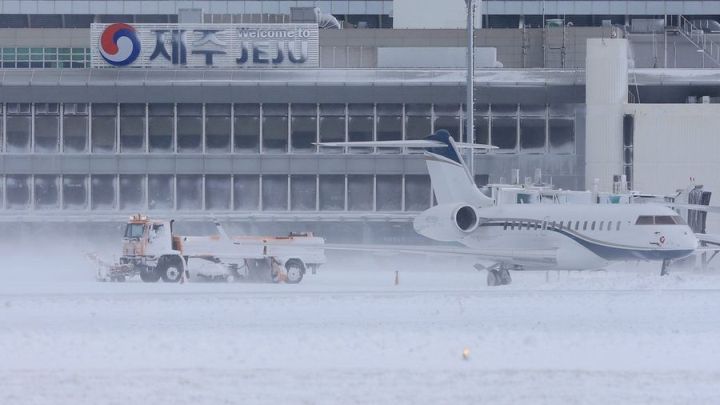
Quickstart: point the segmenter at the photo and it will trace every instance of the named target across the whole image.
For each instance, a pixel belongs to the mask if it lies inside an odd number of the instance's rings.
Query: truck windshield
[[[144,230],[144,224],[136,224],[130,223],[132,224],[127,224],[124,237],[127,238],[140,238],[143,236]]]

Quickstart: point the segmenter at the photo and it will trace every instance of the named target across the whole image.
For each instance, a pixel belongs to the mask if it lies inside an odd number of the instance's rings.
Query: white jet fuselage
[[[525,265],[526,269],[542,269],[546,268],[576,270],[600,269],[615,261],[657,260],[674,259],[688,256],[696,249],[698,242],[692,231],[675,212],[665,206],[648,204],[626,205],[540,205],[518,205],[477,208],[478,226],[469,232],[444,227],[448,235],[439,235],[436,230],[416,226],[417,231],[434,239],[446,241],[453,240],[473,249],[483,250],[502,249],[554,251],[554,260],[546,263],[532,262]],[[415,224],[424,222],[422,213]]]

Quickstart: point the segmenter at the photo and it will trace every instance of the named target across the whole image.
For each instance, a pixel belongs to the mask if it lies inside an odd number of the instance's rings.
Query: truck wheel
[[[299,260],[290,260],[285,264],[287,276],[287,283],[292,284],[296,284],[301,282],[303,278],[305,271],[304,267]]]
[[[160,279],[160,275],[158,273],[155,268],[144,267],[144,268],[140,270],[140,277],[142,281],[147,283],[156,282]]]
[[[159,263],[156,269],[160,276],[164,282],[179,282],[182,278],[183,267],[181,261],[177,259],[166,259]]]

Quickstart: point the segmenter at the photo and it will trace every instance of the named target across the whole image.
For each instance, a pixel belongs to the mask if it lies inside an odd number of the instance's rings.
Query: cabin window
[[[583,224],[583,231],[587,230],[588,221],[584,221]]]
[[[578,229],[579,231],[580,221],[575,221],[575,228],[576,232]]]
[[[654,219],[656,225],[685,225],[685,222],[682,217],[678,216],[655,216]]]
[[[593,230],[594,232],[596,225],[596,221],[592,221],[591,226],[591,230]]]
[[[560,221],[559,224],[559,229],[561,230],[563,229],[563,225],[564,225],[563,221]]]
[[[636,225],[653,225],[654,223],[654,221],[653,216],[639,216],[637,220],[636,221]]]
[[[551,229],[555,229],[556,227],[556,222],[554,221],[552,221],[551,225]]]
[[[616,231],[619,231],[621,226],[621,221],[617,221],[616,227]]]
[[[599,231],[602,231],[604,226],[604,221],[600,221],[599,226]]]

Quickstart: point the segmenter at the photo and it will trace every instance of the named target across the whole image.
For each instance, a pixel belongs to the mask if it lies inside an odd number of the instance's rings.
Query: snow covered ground
[[[485,286],[485,273],[449,267],[430,270],[401,269],[399,286],[394,285],[394,270],[389,267],[359,269],[330,264],[298,285],[188,283],[184,284],[95,283],[89,271],[69,268],[57,275],[45,268],[37,278],[32,261],[24,267],[27,277],[7,277],[12,268],[2,268],[5,281],[0,284],[0,404],[316,404],[599,403],[720,403],[720,272],[677,271],[661,280],[657,270],[634,266],[593,273],[515,273],[512,286],[490,288]],[[464,361],[462,354],[466,347],[471,355]]]

